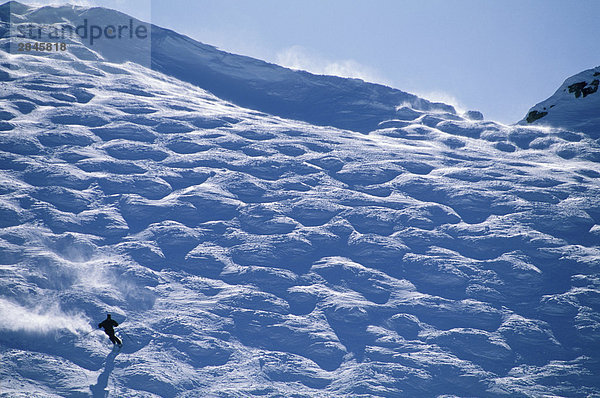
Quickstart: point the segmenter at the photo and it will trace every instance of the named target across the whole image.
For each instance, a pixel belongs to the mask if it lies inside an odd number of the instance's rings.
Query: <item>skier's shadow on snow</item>
[[[98,376],[97,382],[95,385],[91,385],[90,388],[93,398],[104,398],[108,396],[108,390],[106,389],[110,375],[114,368],[114,361],[116,357],[119,353],[119,351],[113,349],[106,358],[104,371]]]

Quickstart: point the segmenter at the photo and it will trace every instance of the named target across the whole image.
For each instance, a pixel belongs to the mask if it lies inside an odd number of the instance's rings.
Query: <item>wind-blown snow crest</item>
[[[60,56],[0,53],[0,107],[0,297],[1,313],[13,318],[14,308],[60,326],[56,332],[34,338],[0,329],[0,387],[7,395],[184,397],[189,396],[356,396],[587,396],[599,393],[600,264],[600,146],[586,134],[545,127],[511,126],[462,118],[446,108],[425,109],[399,98],[390,117],[378,120],[366,135],[361,114],[354,131],[266,114],[259,100],[256,110],[223,100],[191,78],[186,81],[132,62],[114,63],[100,58],[88,59],[69,52]],[[111,353],[107,336],[80,323],[84,319],[93,329],[109,311],[120,324],[123,350]],[[309,86],[324,79],[282,72],[283,85],[257,85],[257,91],[285,92],[290,76],[303,76]],[[337,97],[318,97],[336,90],[314,92],[321,103],[335,102]],[[367,90],[374,88],[353,80],[341,82]],[[240,71],[254,64],[240,56]],[[214,51],[199,45],[197,58]],[[336,104],[343,107],[357,99],[351,97]],[[190,40],[177,35],[164,40]]]

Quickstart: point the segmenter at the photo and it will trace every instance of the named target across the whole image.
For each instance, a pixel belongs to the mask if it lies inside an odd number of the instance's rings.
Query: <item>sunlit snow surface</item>
[[[399,108],[396,117],[368,135],[284,119],[228,104],[202,89],[132,63],[118,64],[66,57],[1,54],[0,65],[0,324],[0,393],[10,396],[218,397],[523,396],[584,396],[600,394],[600,184],[600,145],[585,135],[557,129],[506,126],[486,121],[469,121],[455,115]],[[94,328],[109,311],[121,324],[122,352],[112,352],[107,336]]]
[[[596,139],[600,139],[600,94],[598,90],[600,83],[600,65],[598,67],[586,70],[568,78],[563,83],[552,96],[531,108],[520,124],[532,124],[540,126],[557,126],[571,130],[583,132]]]

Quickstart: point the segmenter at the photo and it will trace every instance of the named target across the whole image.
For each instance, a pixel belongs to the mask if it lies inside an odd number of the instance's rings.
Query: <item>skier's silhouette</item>
[[[115,335],[114,327],[118,326],[118,323],[112,319],[110,314],[107,314],[107,318],[105,320],[98,324],[98,328],[104,328],[105,332],[109,337],[110,341],[114,344],[116,344],[120,347],[122,344],[121,340],[117,337]]]

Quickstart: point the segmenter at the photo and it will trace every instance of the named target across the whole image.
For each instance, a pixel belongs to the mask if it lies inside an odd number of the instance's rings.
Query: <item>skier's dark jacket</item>
[[[118,325],[118,323],[112,319],[111,319],[110,315],[107,315],[107,317],[105,320],[98,324],[98,328],[104,328],[106,334],[110,336],[113,336],[115,332],[114,331],[113,327],[119,326]]]

